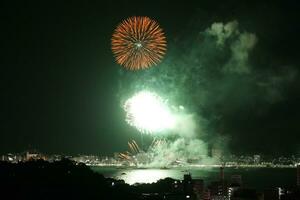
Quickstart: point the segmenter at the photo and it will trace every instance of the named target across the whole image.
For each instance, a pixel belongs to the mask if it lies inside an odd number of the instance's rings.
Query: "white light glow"
[[[127,114],[126,121],[131,125],[137,128],[140,132],[145,133],[156,133],[174,127],[175,120],[172,114],[165,101],[160,97],[154,93],[147,91],[143,91],[136,94],[125,102],[124,107]]]
[[[152,183],[156,182],[161,179],[171,176],[170,171],[161,170],[149,169],[139,169],[141,170],[136,170],[128,171],[126,174],[119,177],[118,178],[125,180],[127,184],[144,183]]]

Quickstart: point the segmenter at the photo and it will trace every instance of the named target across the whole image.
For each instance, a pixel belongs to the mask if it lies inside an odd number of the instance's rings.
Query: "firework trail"
[[[128,160],[130,160],[130,156],[124,153],[119,153],[119,157],[122,159],[130,161]]]
[[[138,17],[134,16],[122,21],[117,27],[114,32],[111,39],[112,51],[115,57],[117,63],[123,66],[128,69],[133,70],[137,70],[147,68],[151,66],[159,63],[163,57],[166,51],[166,38],[162,30],[157,22],[153,20],[148,17]]]
[[[152,150],[159,147],[159,146],[164,145],[166,144],[166,140],[164,139],[160,139],[154,138],[151,144],[152,145],[150,145],[148,150]]]
[[[128,141],[128,146],[130,150],[131,151],[127,151],[123,153],[120,153],[118,154],[120,158],[128,161],[132,161],[134,156],[135,156],[140,153],[141,153],[141,151],[138,145],[135,141],[136,140],[131,140],[133,141]]]
[[[135,148],[133,144],[130,142],[128,142],[129,149],[131,150],[132,154],[134,154],[138,153]]]
[[[130,151],[122,152],[124,153],[119,153],[118,156],[120,159],[129,163],[132,165],[136,165],[137,166],[142,164],[143,165],[148,164],[152,162],[154,157],[154,154],[156,154],[158,150],[164,146],[167,146],[167,141],[164,139],[160,139],[154,138],[153,140],[146,151],[141,150],[139,146],[135,140],[128,141],[128,146]]]
[[[138,153],[142,151],[141,150],[135,140],[132,140],[133,147],[134,145]]]

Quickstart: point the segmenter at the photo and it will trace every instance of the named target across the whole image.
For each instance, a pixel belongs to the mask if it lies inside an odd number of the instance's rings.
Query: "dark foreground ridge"
[[[155,184],[142,184],[138,186],[131,186],[122,180],[117,180],[110,178],[105,178],[104,176],[93,171],[84,164],[76,163],[67,159],[62,159],[61,161],[49,162],[42,160],[35,160],[17,163],[0,162],[0,174],[1,190],[0,199],[74,199],[128,199],[132,200],[139,199],[145,199],[144,192],[156,194],[157,192],[161,193],[169,191],[168,185],[175,180],[168,178],[160,181]]]
[[[151,184],[128,185],[122,180],[117,180],[110,178],[105,178],[104,176],[93,171],[84,164],[74,162],[67,159],[63,159],[55,162],[50,162],[42,160],[35,160],[16,163],[0,162],[0,199],[98,199],[107,199],[111,200],[118,199],[142,200],[140,199],[162,200],[173,199],[171,200],[196,199],[203,199],[207,200],[220,199],[239,199],[264,200],[262,199],[281,200],[291,199],[299,200],[299,189],[286,190],[282,195],[278,195],[278,189],[269,189],[262,192],[258,192],[254,189],[244,188],[237,182],[234,184],[229,184],[221,178],[220,181],[216,181],[205,189],[203,179],[192,179],[191,175],[186,174],[182,181],[169,178],[163,179],[155,183]]]
[[[64,198],[69,199],[138,199],[131,190],[129,185],[125,184],[116,185],[115,187],[111,187],[110,181],[99,174],[94,172],[84,164],[77,164],[72,161],[65,159],[52,163],[42,160],[23,162],[16,164],[4,162],[0,162],[0,166],[1,194],[0,199],[60,199]],[[7,198],[3,198],[4,195]]]

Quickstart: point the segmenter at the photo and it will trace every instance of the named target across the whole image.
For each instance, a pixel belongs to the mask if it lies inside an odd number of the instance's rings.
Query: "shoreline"
[[[200,168],[198,169],[207,168],[218,168],[222,167],[227,168],[233,168],[237,169],[242,168],[297,168],[297,166],[295,165],[196,165],[196,164],[181,166],[149,166],[145,165],[137,166],[130,166],[115,164],[86,164],[87,166],[92,167],[112,167],[122,169],[159,169],[163,170],[174,169],[182,169],[191,168],[195,169]]]

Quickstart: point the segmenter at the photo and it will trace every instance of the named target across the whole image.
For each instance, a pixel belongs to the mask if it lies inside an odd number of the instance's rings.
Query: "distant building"
[[[280,187],[278,187],[279,196],[280,200],[282,196],[286,194],[286,188]]]
[[[281,192],[280,199],[281,200],[299,200],[300,198],[300,188],[286,188]]]
[[[183,184],[183,190],[185,195],[192,195],[193,193],[193,186],[191,174],[186,174],[184,175]]]
[[[175,193],[179,193],[182,194],[183,192],[183,183],[182,185],[181,181],[175,180],[172,184],[173,191],[171,192]]]
[[[210,191],[209,189],[205,189],[203,195],[203,200],[211,200],[211,196]]]
[[[144,195],[143,194],[143,199],[152,200],[163,200],[161,199],[166,200],[194,200],[194,198],[188,195],[180,194],[164,194],[162,197],[158,194],[150,194],[148,198]]]
[[[14,154],[10,153],[8,153],[7,156],[8,161],[11,162],[15,162],[15,158],[16,159]]]
[[[225,200],[223,199],[228,199],[228,183],[224,178],[224,167],[220,167],[220,171],[219,178],[221,180],[212,182],[211,183],[208,187],[210,191],[210,196],[212,200],[216,200],[220,199]]]
[[[261,161],[261,156],[259,155],[254,155],[253,158],[254,164],[259,164]]]
[[[278,200],[280,199],[279,194],[279,189],[277,188],[273,188],[271,189],[265,189],[264,192],[264,200]]]
[[[223,198],[223,199],[227,197],[228,195],[228,185],[226,181],[213,181],[215,182],[211,182],[211,184],[209,186],[210,193],[211,199],[216,199]]]
[[[231,200],[233,196],[233,194],[240,188],[238,187],[229,186],[228,189],[228,199]]]
[[[8,156],[6,155],[2,155],[1,158],[2,161],[8,161]]]
[[[256,200],[258,199],[258,195],[255,189],[243,188],[239,188],[239,189],[235,191],[230,199],[231,200]],[[274,199],[272,200],[276,200],[278,199]]]
[[[242,185],[242,176],[240,175],[231,175],[231,180],[230,185],[233,186],[237,186],[241,187]]]
[[[203,199],[204,193],[204,180],[200,179],[193,179],[193,189],[195,194],[198,200],[199,199]]]
[[[26,152],[26,160],[33,160],[38,158],[39,154],[34,152]]]
[[[220,167],[220,181],[224,181],[224,167]]]
[[[47,160],[46,156],[45,156],[37,151],[36,150],[32,150],[30,151],[26,151],[24,155],[24,160],[26,161],[33,160],[37,160],[41,159],[43,160]]]
[[[242,187],[242,179],[241,175],[232,175],[231,178],[230,184],[228,188],[228,199],[231,200],[233,197],[234,193]]]
[[[300,188],[300,165],[297,165],[297,187]]]

